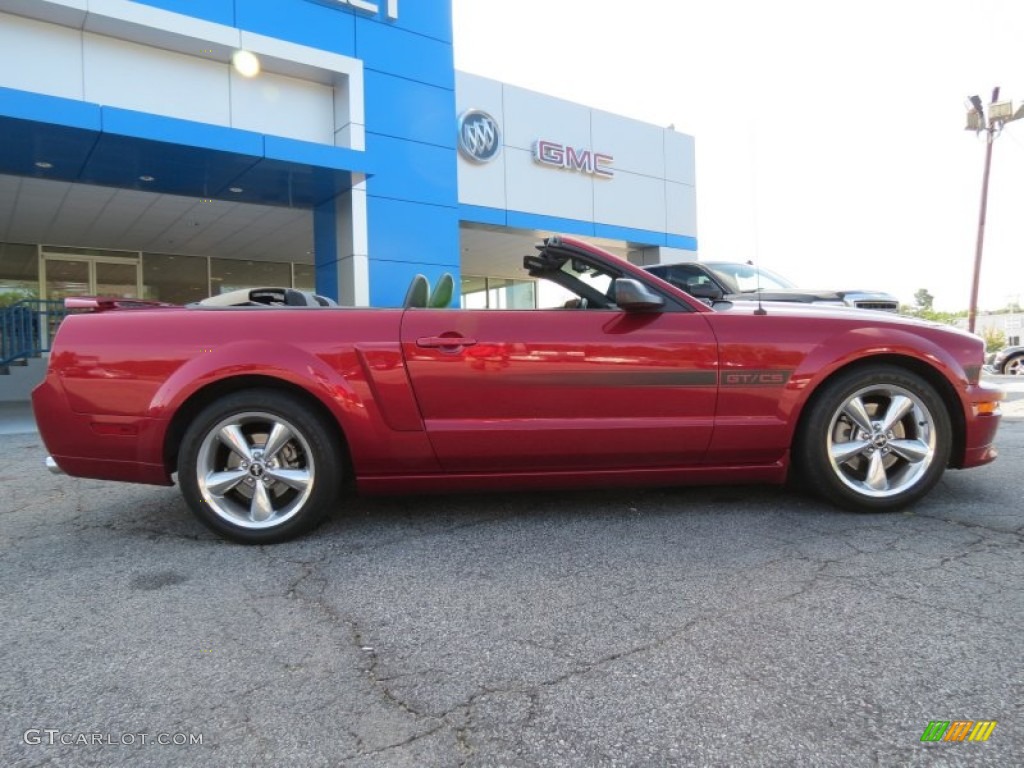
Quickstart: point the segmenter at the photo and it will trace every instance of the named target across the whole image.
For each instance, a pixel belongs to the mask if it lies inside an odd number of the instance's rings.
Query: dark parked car
[[[991,363],[993,371],[998,374],[1015,375],[1024,375],[1024,346],[1015,346],[1005,348],[996,353]]]
[[[765,301],[777,301],[844,306],[898,312],[899,303],[897,298],[884,292],[864,290],[819,290],[799,288],[789,280],[772,272],[744,263],[722,262],[685,262],[676,264],[658,265],[646,267],[652,273],[698,298],[713,300],[749,300],[759,298]]]

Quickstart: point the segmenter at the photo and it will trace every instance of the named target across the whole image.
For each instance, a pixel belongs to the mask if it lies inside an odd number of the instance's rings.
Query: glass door
[[[85,256],[44,253],[41,271],[45,298],[51,300],[62,300],[70,296],[90,295],[126,298],[137,298],[140,294],[140,264],[138,259],[91,256]]]
[[[40,268],[40,277],[44,291],[43,296],[46,300],[63,302],[65,298],[73,296],[101,296],[127,298],[137,298],[140,294],[140,263],[138,259],[69,254],[56,254],[43,252]],[[61,310],[48,310],[40,314],[40,332],[47,337],[45,348],[49,348],[57,327],[65,313]]]
[[[91,264],[89,260],[83,259],[71,259],[44,257],[45,269],[45,275],[44,298],[50,300],[61,300],[70,296],[89,295],[91,291]]]
[[[93,260],[94,273],[93,278],[93,287],[96,295],[105,296],[114,296],[126,298],[138,298],[139,262],[115,262],[99,260]]]

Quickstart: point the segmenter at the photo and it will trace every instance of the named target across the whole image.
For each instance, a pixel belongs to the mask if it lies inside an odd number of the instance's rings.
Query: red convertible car
[[[293,306],[291,291],[279,290],[280,306],[132,306],[140,303],[100,299],[77,300],[95,311],[68,317],[59,329],[45,380],[33,393],[35,413],[52,470],[80,477],[169,485],[175,476],[194,515],[221,535],[243,543],[276,543],[308,530],[339,504],[344,484],[372,493],[643,485],[800,482],[838,506],[867,511],[896,510],[925,496],[947,468],[968,468],[992,461],[1002,392],[979,381],[985,351],[981,339],[947,327],[854,309],[735,302],[711,307],[647,272],[581,241],[552,236],[523,260],[530,277],[557,287],[564,299],[551,309],[493,310],[430,308],[424,280],[416,281],[402,309]]]

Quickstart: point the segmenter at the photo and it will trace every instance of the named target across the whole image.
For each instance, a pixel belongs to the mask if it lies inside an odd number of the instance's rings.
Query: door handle
[[[456,349],[462,347],[474,346],[477,342],[475,339],[455,335],[451,336],[442,336],[422,337],[418,339],[416,343],[418,347],[427,348]]]

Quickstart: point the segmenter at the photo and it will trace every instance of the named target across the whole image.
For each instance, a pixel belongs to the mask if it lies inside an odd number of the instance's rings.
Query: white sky
[[[978,92],[987,104],[994,85],[1018,105],[1024,98],[1024,0],[670,0],[453,0],[456,67],[463,70],[692,134],[696,137],[699,254],[702,259],[755,260],[809,287],[873,288],[892,291],[908,304],[918,288],[928,288],[943,311],[968,308],[983,167],[984,142],[965,130],[965,97]],[[1014,298],[1024,302],[1024,119],[1008,126],[994,148],[979,308],[995,310]]]

